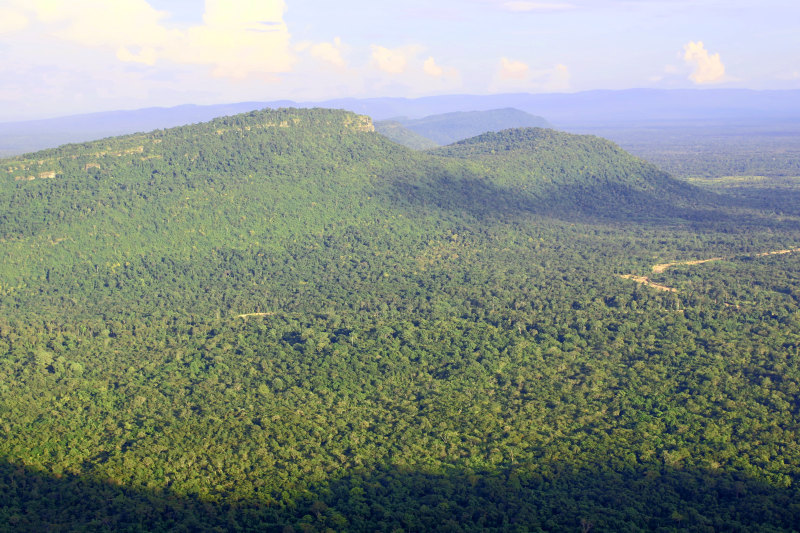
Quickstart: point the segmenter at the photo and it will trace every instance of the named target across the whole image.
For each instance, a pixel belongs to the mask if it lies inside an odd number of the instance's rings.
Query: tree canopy
[[[428,152],[415,152],[374,133],[370,119],[338,110],[263,110],[184,127],[67,146],[2,161],[0,188],[0,471],[0,529],[117,531],[220,530],[336,531],[739,530],[792,531],[800,521],[798,421],[800,382],[800,259],[794,183],[734,189],[681,182],[601,139],[533,128],[492,133]],[[624,277],[629,273],[675,290],[667,292]],[[653,265],[721,257],[656,270]]]

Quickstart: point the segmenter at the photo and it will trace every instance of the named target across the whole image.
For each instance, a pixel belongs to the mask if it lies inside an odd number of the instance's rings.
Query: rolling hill
[[[477,219],[549,215],[574,220],[590,215],[618,217],[635,209],[649,217],[663,215],[665,200],[686,205],[694,191],[603,140],[538,129],[514,130],[486,135],[426,154],[413,153],[376,134],[368,117],[327,110],[277,110],[238,115],[203,124],[64,147],[5,162],[2,236],[8,254],[2,266],[4,288],[13,296],[3,302],[34,310],[48,300],[54,308],[69,309],[68,296],[80,296],[79,301],[124,301],[116,296],[124,286],[129,298],[156,306],[208,305],[212,301],[227,314],[269,304],[246,301],[254,292],[283,293],[291,281],[276,275],[263,277],[250,289],[232,291],[246,300],[223,305],[222,298],[231,298],[231,287],[216,291],[218,271],[229,272],[223,283],[246,287],[243,270],[226,263],[263,256],[285,263],[298,254],[313,258],[320,241],[332,253],[352,234],[361,234],[364,245],[399,248],[384,268],[398,273],[413,270],[408,261],[423,251],[415,243]],[[187,284],[185,272],[205,279],[216,298],[200,297]],[[174,281],[154,298],[152,288],[164,274]],[[58,287],[57,294],[41,290],[41,282]]]

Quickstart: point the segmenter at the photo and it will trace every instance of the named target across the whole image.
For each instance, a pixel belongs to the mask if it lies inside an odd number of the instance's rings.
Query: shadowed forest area
[[[272,506],[251,502],[226,503],[174,496],[168,491],[137,490],[69,475],[54,477],[6,463],[1,466],[3,504],[0,531],[192,531],[201,530],[244,531],[253,530],[272,531],[337,530],[360,531],[540,531],[564,530],[585,531],[633,530],[650,531],[759,531],[792,530],[796,525],[800,505],[790,492],[745,477],[717,472],[667,469],[659,465],[619,472],[566,469],[550,477],[521,475],[512,467],[491,472],[434,474],[390,467],[372,471],[357,469],[340,479],[312,489],[288,506]]]

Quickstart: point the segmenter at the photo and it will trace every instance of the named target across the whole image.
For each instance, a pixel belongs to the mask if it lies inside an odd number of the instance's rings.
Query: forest
[[[723,178],[719,171],[682,180],[600,138],[529,127],[488,133],[446,146],[414,152],[376,133],[369,118],[344,111],[275,109],[221,118],[205,123],[72,145],[0,160],[0,531],[795,531],[800,521],[800,244],[800,179],[787,172]]]

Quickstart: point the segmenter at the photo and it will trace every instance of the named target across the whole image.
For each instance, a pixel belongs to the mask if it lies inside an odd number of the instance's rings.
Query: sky
[[[487,0],[189,0],[0,0],[0,121],[24,120],[98,111],[163,106],[280,100],[313,101],[347,97],[415,97],[440,94],[538,93],[637,88],[707,88],[800,89],[800,3],[796,0]]]

